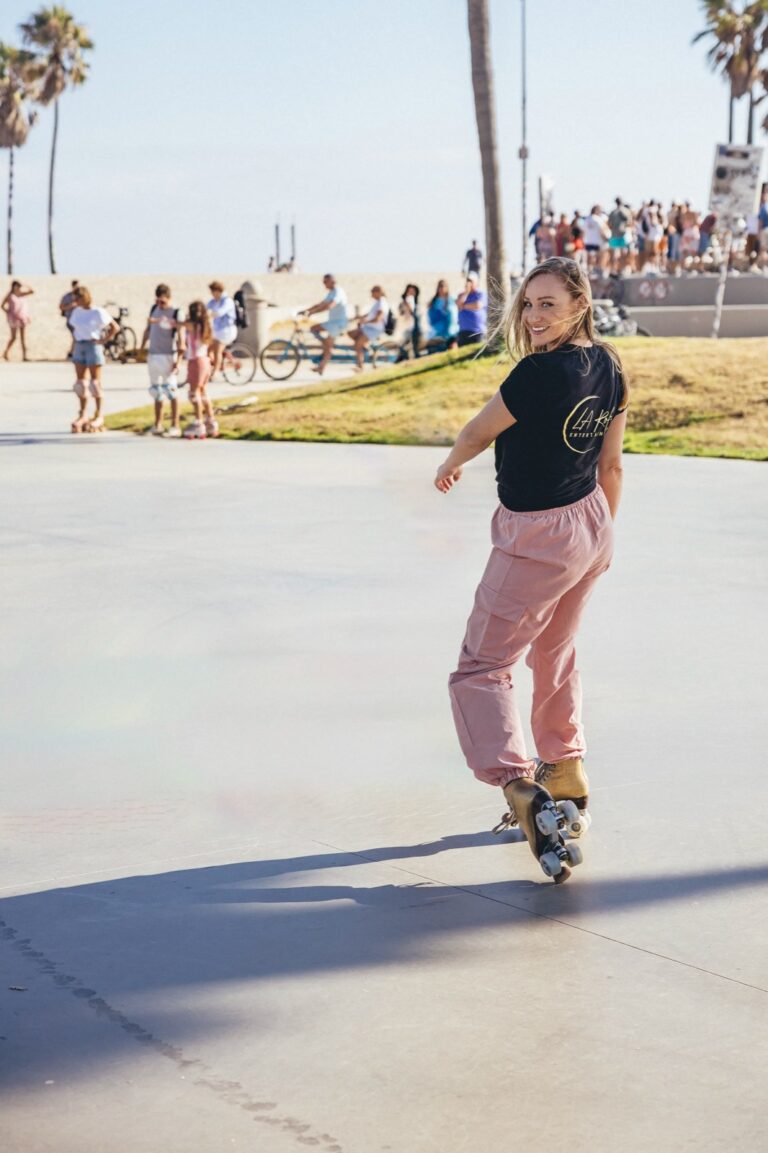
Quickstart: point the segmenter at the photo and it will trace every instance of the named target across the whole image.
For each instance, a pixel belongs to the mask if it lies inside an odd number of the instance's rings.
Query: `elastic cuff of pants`
[[[501,786],[503,789],[510,781],[524,778],[533,778],[534,774],[534,770],[532,766],[527,768],[510,769],[506,774]]]

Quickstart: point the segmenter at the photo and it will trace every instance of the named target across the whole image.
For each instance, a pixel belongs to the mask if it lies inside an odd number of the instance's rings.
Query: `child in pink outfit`
[[[445,493],[460,479],[463,465],[495,441],[499,505],[492,520],[492,553],[477,591],[457,667],[449,679],[451,702],[460,743],[469,767],[480,780],[503,789],[511,811],[502,823],[521,825],[544,871],[560,882],[581,859],[579,847],[565,844],[564,827],[575,837],[587,827],[588,782],[582,766],[586,748],[581,720],[581,686],[575,662],[575,636],[582,612],[600,574],[609,567],[613,548],[613,522],[621,494],[621,457],[628,393],[617,354],[594,335],[590,282],[576,261],[554,256],[536,267],[524,281],[511,308],[507,338],[518,363],[485,408],[464,428],[435,479],[436,488]],[[527,649],[534,682],[531,722],[538,758],[528,756],[513,689],[512,670]]]

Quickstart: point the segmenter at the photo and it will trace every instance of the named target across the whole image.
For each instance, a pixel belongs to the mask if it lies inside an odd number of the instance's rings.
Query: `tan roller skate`
[[[524,832],[532,852],[546,876],[551,877],[556,884],[561,884],[570,877],[571,867],[580,864],[583,858],[579,846],[566,844],[561,829],[561,822],[555,802],[549,792],[531,777],[523,777],[511,781],[504,787],[503,791],[514,819]],[[510,822],[504,827],[511,827]]]
[[[534,775],[537,782],[546,787],[555,802],[561,824],[561,831],[572,838],[579,838],[591,825],[591,817],[587,809],[588,803],[589,783],[581,757],[574,757],[551,763],[538,760]]]

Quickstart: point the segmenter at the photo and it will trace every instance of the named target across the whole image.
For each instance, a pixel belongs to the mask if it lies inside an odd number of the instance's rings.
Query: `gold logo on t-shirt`
[[[578,402],[567,416],[563,426],[563,437],[565,445],[572,451],[584,455],[593,445],[584,441],[593,442],[604,435],[615,414],[615,409],[605,409],[591,404],[590,402],[601,399],[596,395],[591,395]],[[581,442],[585,447],[580,447],[575,442]]]

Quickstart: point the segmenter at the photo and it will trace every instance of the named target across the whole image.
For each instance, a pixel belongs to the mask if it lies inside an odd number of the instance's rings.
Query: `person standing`
[[[602,209],[599,205],[594,205],[590,213],[583,221],[584,244],[587,255],[588,269],[598,271],[603,261],[602,253],[605,247],[607,237],[610,233]]]
[[[609,244],[611,263],[610,271],[614,274],[621,274],[626,270],[628,261],[629,247],[627,232],[632,219],[632,212],[623,202],[621,197],[616,197],[615,206],[608,217],[608,225],[610,232]]]
[[[93,307],[91,295],[87,287],[79,286],[76,292],[75,306],[69,314],[74,338],[73,358],[76,372],[76,381],[73,387],[79,399],[79,412],[71,427],[73,433],[103,431],[101,370],[104,363],[104,344],[115,336],[119,330],[118,324],[104,308]],[[94,415],[89,421],[86,416],[88,391],[94,399]],[[86,377],[90,378],[86,390]]]
[[[442,278],[437,284],[435,293],[428,307],[428,317],[430,332],[430,340],[438,340],[445,341],[447,349],[455,348],[457,343],[458,327],[458,310],[456,301],[450,294],[448,282]]]
[[[219,427],[214,416],[213,407],[207,392],[207,388],[211,375],[210,344],[212,340],[212,329],[209,310],[202,301],[194,301],[189,306],[185,329],[186,336],[185,349],[189,398],[193,408],[193,419],[183,433],[186,439],[204,439],[209,436],[216,438],[219,434]]]
[[[319,363],[312,371],[322,375],[332,355],[335,340],[347,331],[349,321],[347,296],[332,274],[326,274],[323,278],[323,284],[326,289],[326,295],[321,301],[298,314],[302,316],[310,316],[327,310],[328,316],[326,320],[311,327],[311,331],[322,344],[322,354]]]
[[[470,249],[467,250],[461,270],[463,275],[470,273],[474,273],[479,277],[482,270],[483,254],[477,245],[477,241],[473,239]]]
[[[20,341],[23,362],[28,360],[26,342],[26,330],[31,318],[24,298],[34,294],[33,288],[23,286],[20,281],[14,280],[9,291],[4,298],[0,306],[6,315],[10,330],[10,337],[3,354],[3,360],[9,360],[10,351],[18,336]]]
[[[401,298],[398,310],[404,322],[404,328],[401,343],[401,350],[398,360],[404,360],[408,358],[408,345],[410,345],[414,358],[419,357],[422,333],[422,314],[419,302],[420,291],[417,285],[408,284]]]
[[[485,336],[487,325],[487,300],[485,294],[479,287],[479,275],[474,272],[469,272],[466,278],[465,290],[457,297],[458,317],[458,342],[459,348],[469,344],[482,342]]]
[[[371,291],[373,302],[367,314],[349,334],[354,344],[357,371],[362,372],[364,365],[365,349],[369,343],[380,340],[384,333],[390,310],[389,304],[380,285],[375,285]]]
[[[141,350],[149,345],[147,361],[150,380],[149,392],[154,401],[154,435],[164,435],[163,406],[165,400],[169,401],[171,413],[171,424],[167,434],[171,438],[181,437],[179,416],[178,379],[179,364],[184,348],[184,329],[182,311],[172,305],[170,288],[165,284],[159,284],[155,292],[155,302],[151,308],[141,342]]]
[[[225,293],[223,284],[219,281],[214,281],[208,286],[212,295],[207,305],[208,310],[211,315],[212,333],[212,362],[211,381],[215,380],[218,372],[220,371],[227,346],[234,342],[237,337],[236,312],[234,301]]]
[[[60,298],[59,309],[61,314],[64,318],[69,331],[71,340],[69,353],[67,358],[72,359],[74,348],[74,337],[70,317],[72,311],[76,306],[77,303],[76,298],[79,287],[79,281],[75,279],[71,283],[71,289]]]
[[[437,470],[434,485],[445,494],[461,479],[463,466],[495,442],[499,504],[492,519],[492,552],[476,595],[457,666],[448,682],[458,738],[470,769],[480,781],[502,789],[510,809],[497,829],[519,823],[544,871],[560,883],[581,857],[570,853],[553,821],[555,802],[570,802],[567,820],[572,836],[587,827],[588,782],[583,763],[586,747],[581,716],[581,685],[575,661],[575,638],[581,615],[600,575],[609,568],[613,549],[613,525],[622,491],[622,447],[629,393],[617,352],[595,334],[589,277],[572,259],[554,258],[535,267],[522,282],[504,325],[508,344],[517,362],[492,399],[461,431],[451,452]],[[529,758],[513,690],[513,669],[525,651],[533,674],[532,730],[538,758]]]

